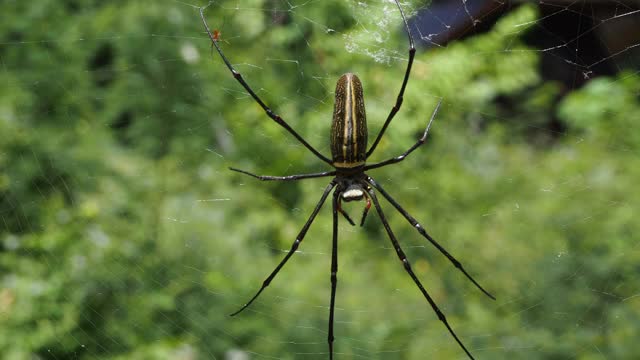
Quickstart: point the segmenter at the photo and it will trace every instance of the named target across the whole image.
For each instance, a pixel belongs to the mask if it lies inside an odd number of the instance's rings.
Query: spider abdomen
[[[334,109],[331,132],[331,141],[332,159],[334,167],[339,168],[351,168],[364,165],[366,159],[367,135],[367,129],[365,108],[362,85],[358,77],[352,73],[346,73],[340,77],[336,85]]]

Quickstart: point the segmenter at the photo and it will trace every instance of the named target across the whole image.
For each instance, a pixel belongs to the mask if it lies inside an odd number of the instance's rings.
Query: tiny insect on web
[[[378,192],[425,238],[434,246],[480,290],[494,301],[495,297],[488,292],[466,272],[462,264],[429,235],[423,227],[370,176],[365,171],[400,162],[425,142],[432,123],[440,107],[442,100],[436,106],[420,139],[401,155],[369,165],[366,161],[376,148],[388,126],[402,105],[404,92],[409,79],[416,50],[402,6],[395,0],[397,6],[409,39],[409,57],[403,80],[396,101],[371,147],[367,151],[367,126],[362,85],[356,74],[346,73],[340,77],[336,86],[334,108],[331,132],[331,159],[321,154],[292,128],[257,95],[225,56],[219,45],[219,30],[211,31],[205,19],[204,11],[208,6],[200,8],[200,15],[205,29],[214,47],[233,76],[270,118],[285,129],[318,158],[333,167],[334,170],[315,173],[284,176],[270,176],[258,175],[235,168],[230,169],[264,181],[293,181],[305,179],[333,176],[307,221],[301,229],[287,254],[265,280],[260,288],[251,299],[231,316],[235,316],[251,305],[272,281],[299,247],[307,232],[332,190],[333,225],[331,265],[331,290],[328,331],[329,358],[333,360],[334,348],[334,315],[337,284],[338,258],[337,244],[338,238],[338,212],[351,224],[355,226],[354,222],[342,208],[342,202],[366,200],[360,223],[362,227],[372,203],[396,252],[405,269],[440,320],[469,358],[473,357],[449,324],[445,316],[414,273],[410,264],[387,220],[376,194]]]

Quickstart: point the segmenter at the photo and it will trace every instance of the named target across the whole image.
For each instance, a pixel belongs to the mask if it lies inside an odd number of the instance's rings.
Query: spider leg
[[[398,257],[403,264],[405,270],[410,276],[418,287],[440,320],[446,327],[452,336],[454,338],[470,359],[474,359],[470,352],[466,348],[450,326],[445,316],[423,286],[413,271],[411,267],[410,263],[392,231],[388,222],[383,212],[373,189],[369,188],[368,191],[382,223],[396,252]]]
[[[312,213],[297,236],[291,248],[287,254],[272,272],[264,281],[261,288],[259,290],[251,299],[238,310],[229,316],[235,316],[252,304],[252,303],[270,283],[289,259],[293,255],[304,238],[307,232],[321,208],[332,189],[335,187],[336,183],[332,180],[326,188]]]
[[[460,262],[456,259],[445,249],[427,233],[423,226],[420,224],[389,195],[375,180],[368,176],[365,180],[377,190],[395,207],[397,211],[401,213],[410,224],[424,237],[440,251],[445,256],[450,260],[453,265],[457,268],[480,290],[491,299],[495,300],[495,297],[487,291],[467,273]]]
[[[303,145],[321,160],[331,165],[332,161],[319,152],[305,140],[277,114],[263,102],[263,101],[252,89],[246,82],[240,72],[237,71],[223,53],[218,43],[219,40],[213,35],[204,17],[204,11],[207,6],[199,8],[200,16],[206,31],[213,45],[232,74],[234,78],[238,81],[254,100],[256,102],[260,105],[267,115],[278,124],[284,128],[298,140]]]
[[[328,336],[328,340],[330,356],[330,360],[334,359],[333,358],[334,325],[335,298],[337,283],[338,259],[338,251],[337,247],[338,237],[338,212],[340,199],[339,198],[339,193],[336,191],[333,198],[333,236],[332,247],[331,270],[331,291],[330,308]]]
[[[436,116],[442,102],[441,98],[433,112],[422,136],[417,142],[406,151],[402,154],[393,158],[380,162],[365,166],[364,171],[371,169],[377,168],[391,164],[399,162],[403,160],[411,153],[416,149],[425,143],[427,136],[431,126],[432,122]]]
[[[335,175],[336,171],[330,171],[318,173],[304,174],[293,175],[285,176],[269,176],[257,175],[244,170],[239,169],[231,167],[229,169],[233,171],[245,174],[258,179],[262,181],[287,181],[322,177],[331,176]]]
[[[383,126],[377,136],[374,142],[366,154],[367,159],[371,155],[377,146],[388,126],[398,111],[399,111],[403,101],[403,97],[410,74],[416,50],[414,44],[405,15],[398,1],[396,0],[396,4],[400,12],[409,40],[409,58],[402,85],[396,100],[396,102],[389,114]]]

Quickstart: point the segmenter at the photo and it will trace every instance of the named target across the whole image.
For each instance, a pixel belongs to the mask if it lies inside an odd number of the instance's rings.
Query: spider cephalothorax
[[[466,272],[461,264],[427,233],[425,229],[384,190],[366,171],[402,161],[411,153],[425,142],[432,122],[438,112],[440,101],[433,112],[421,138],[401,155],[379,162],[367,165],[366,161],[375,149],[391,121],[401,107],[415,54],[415,48],[406,18],[399,4],[396,0],[409,40],[409,56],[407,66],[397,99],[372,145],[367,150],[367,126],[362,83],[356,75],[348,72],[340,77],[336,86],[333,119],[331,129],[331,145],[332,159],[327,158],[314,148],[269,107],[262,100],[245,81],[242,76],[232,65],[223,53],[219,45],[217,32],[212,34],[204,18],[204,8],[200,8],[200,15],[210,39],[222,59],[235,78],[271,119],[284,128],[317,157],[335,169],[318,173],[282,176],[264,176],[233,168],[230,169],[265,181],[292,181],[313,178],[333,176],[311,214],[294,241],[290,250],[265,280],[259,290],[248,302],[232,315],[236,315],[248,307],[270,283],[290,258],[295,253],[328,196],[334,190],[332,203],[333,213],[333,227],[331,269],[331,291],[328,333],[329,357],[333,359],[335,297],[337,285],[338,255],[337,247],[338,235],[338,213],[342,214],[351,225],[355,224],[341,206],[342,201],[366,201],[360,225],[364,223],[372,202],[395,251],[405,270],[410,276],[440,320],[469,358],[473,358],[451,327],[446,318],[414,273],[408,260],[390,226],[376,196],[376,191],[382,195],[416,230],[434,246],[479,289],[491,298],[496,299],[485,290]]]
[[[345,176],[337,175],[335,179],[337,183],[335,191],[338,198],[338,210],[350,224],[355,226],[355,224],[346,212],[342,209],[341,202],[343,201],[348,202],[366,200],[366,204],[364,208],[360,222],[360,226],[364,225],[366,217],[371,206],[371,202],[367,193],[370,189],[370,187],[365,181],[365,175],[361,173],[356,175],[351,175]]]

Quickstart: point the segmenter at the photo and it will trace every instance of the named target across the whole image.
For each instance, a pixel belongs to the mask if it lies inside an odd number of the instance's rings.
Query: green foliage
[[[248,299],[289,248],[328,180],[311,180],[295,183],[262,183],[227,170],[228,165],[270,175],[323,171],[327,168],[264,114],[232,77],[203,34],[197,9],[180,2],[105,2],[67,1],[15,2],[15,8],[0,14],[0,121],[0,352],[7,359],[93,359],[224,358],[236,350],[282,359],[325,358],[331,228],[330,204],[324,206],[301,248],[252,308],[236,317],[227,317]],[[640,257],[637,247],[640,164],[639,100],[640,78],[636,72],[596,79],[560,98],[560,84],[544,81],[539,73],[540,51],[528,48],[521,38],[538,15],[534,6],[521,5],[486,32],[427,52],[419,48],[402,109],[374,155],[375,161],[403,152],[421,133],[439,97],[445,99],[425,146],[399,164],[370,173],[499,299],[488,301],[385,202],[384,208],[417,273],[465,343],[479,359],[632,358],[638,353],[640,311],[637,285]],[[224,51],[262,98],[323,153],[327,154],[334,82],[343,72],[355,71],[364,82],[370,137],[377,133],[394,102],[406,62],[407,41],[392,3],[366,2],[254,0],[237,7],[237,1],[214,2],[205,13],[211,27],[219,30]],[[460,359],[462,352],[441,325],[398,262],[373,211],[364,229],[341,224],[336,346],[340,359]],[[559,135],[545,126],[556,116],[567,129]],[[347,212],[359,214],[362,204],[346,204]]]
[[[634,150],[640,148],[640,134],[632,130],[637,120],[634,115],[640,112],[637,95],[640,90],[640,78],[637,73],[623,73],[618,78],[612,79],[607,78],[595,79],[588,84],[583,91],[575,92],[568,96],[566,100],[559,109],[559,115],[573,128],[581,132],[591,140],[604,141],[611,147],[618,148],[623,151]],[[600,101],[605,98],[608,101]]]

